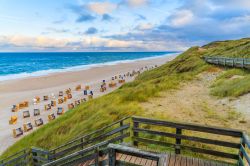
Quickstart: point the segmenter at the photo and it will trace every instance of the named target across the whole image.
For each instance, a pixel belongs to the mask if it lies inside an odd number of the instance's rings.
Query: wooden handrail
[[[76,142],[76,141],[80,141],[82,139],[87,138],[95,134],[105,130],[108,128],[109,128],[117,124],[130,118],[131,117],[127,117],[123,118],[106,126],[92,132],[90,132],[90,133],[76,138],[64,144],[50,150],[50,152],[53,152],[64,147]]]
[[[248,58],[233,58],[221,57],[217,57],[213,56],[213,57],[206,56],[202,58],[208,63],[217,65],[221,65],[231,67],[243,68],[250,69],[250,59]]]
[[[176,154],[180,154],[182,149],[188,150],[196,153],[205,154],[209,154],[209,155],[237,160],[239,160],[239,154],[235,154],[227,152],[224,152],[212,149],[202,147],[190,146],[189,144],[185,145],[181,140],[185,140],[207,144],[224,147],[235,149],[240,151],[242,145],[239,140],[243,138],[243,132],[239,130],[234,130],[228,129],[209,126],[205,126],[187,123],[179,123],[153,119],[137,117],[132,117],[132,121],[134,125],[132,129],[135,134],[133,136],[133,141],[137,143],[133,145],[138,145],[138,143],[149,144],[154,144],[162,146],[173,147]],[[199,137],[198,135],[193,136],[189,134],[187,135],[181,132],[182,130],[193,131],[197,132],[209,133],[218,135],[236,137],[239,142],[237,143],[220,140]],[[169,133],[164,130],[164,131],[148,129],[149,125],[153,126],[158,126],[171,128],[177,131],[174,133]],[[145,135],[151,136],[155,136],[171,138],[176,139],[175,143],[163,141],[160,141],[156,139],[148,139]],[[142,124],[146,124],[148,128],[144,128]],[[139,133],[145,134],[141,136]],[[248,157],[249,156],[243,155]]]

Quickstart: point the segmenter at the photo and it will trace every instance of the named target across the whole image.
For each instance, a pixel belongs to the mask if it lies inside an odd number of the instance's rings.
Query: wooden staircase
[[[24,150],[19,152],[0,161],[0,166],[24,166],[28,165],[33,166],[75,166],[100,165],[119,166],[128,165],[171,166],[192,166],[215,166],[240,165],[238,166],[250,165],[250,142],[248,137],[243,131],[237,130],[192,124],[180,123],[137,117],[128,117],[120,120],[86,135],[78,137],[56,148],[49,150],[34,148]]]

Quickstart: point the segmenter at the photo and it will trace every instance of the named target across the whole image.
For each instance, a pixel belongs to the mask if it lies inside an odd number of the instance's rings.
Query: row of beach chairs
[[[121,83],[125,83],[125,77],[132,77],[137,74],[139,74],[145,69],[141,68],[140,70],[136,71],[129,72],[123,75],[115,76],[111,78],[111,82],[107,85],[111,88],[116,87],[117,85],[116,80],[118,80],[118,83],[123,84]],[[13,135],[15,138],[19,136],[23,135],[24,132],[27,132],[33,129],[33,127],[32,123],[28,122],[28,123],[23,124],[23,128],[21,127],[14,129],[13,130]],[[65,92],[61,91],[59,91],[58,105],[66,102],[67,100],[72,98],[72,92],[70,88],[65,90]],[[89,97],[87,98],[92,100],[93,96],[93,91],[90,90],[90,86],[85,86],[84,90],[80,84],[75,87],[75,91],[79,91],[83,90],[84,95]],[[17,105],[13,105],[12,112],[16,112],[20,109],[26,108],[30,106],[28,101],[23,101],[25,102],[20,103]],[[45,106],[45,110],[51,110],[53,106],[54,108],[56,105],[56,101],[52,99],[55,99],[55,96],[52,94],[51,96],[52,100],[50,104],[46,104]],[[85,97],[84,99],[77,100],[73,103],[68,104],[68,110],[72,109],[76,106],[81,104],[81,103],[86,101]],[[39,127],[40,126],[44,124],[43,120],[44,119],[40,118],[34,121],[35,126]],[[103,80],[100,90],[102,92],[106,91],[107,87],[106,86],[106,82],[107,81]],[[16,124],[17,122],[17,116],[11,116],[10,123],[11,124]],[[58,107],[57,110],[57,115],[61,115],[64,114],[64,110],[62,107]],[[27,118],[31,116],[29,111],[23,111],[23,118]],[[51,121],[55,119],[56,117],[54,113],[48,115],[48,120]],[[34,116],[39,116],[40,114],[40,110],[38,109],[34,109]],[[40,97],[35,97],[33,101],[37,104],[41,101]],[[49,101],[49,96],[43,96],[43,100],[45,101]],[[147,70],[150,68],[146,67],[144,68]]]

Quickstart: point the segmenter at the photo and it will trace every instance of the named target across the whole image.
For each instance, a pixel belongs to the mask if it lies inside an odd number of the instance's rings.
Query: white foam
[[[179,53],[168,53],[170,54],[166,54],[158,56],[149,57],[137,59],[131,60],[122,60],[109,62],[92,64],[75,66],[71,67],[67,67],[62,69],[56,69],[42,70],[30,73],[26,72],[21,73],[17,74],[11,74],[3,76],[0,76],[0,82],[9,80],[24,79],[22,78],[34,77],[45,76],[54,73],[60,73],[64,72],[77,71],[91,69],[91,68],[107,66],[114,65],[122,63],[129,63],[137,61],[153,59],[169,56],[175,55]]]

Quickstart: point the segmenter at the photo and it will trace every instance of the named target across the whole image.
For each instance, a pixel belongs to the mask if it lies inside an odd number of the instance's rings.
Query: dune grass
[[[215,96],[224,97],[237,97],[246,94],[250,92],[250,76],[249,71],[245,71],[241,69],[230,69],[217,78],[215,82],[211,87],[211,94]]]
[[[7,149],[1,157],[7,156],[24,148],[35,146],[46,149],[50,149],[68,141],[79,135],[85,134],[119,119],[123,117],[133,115],[144,116],[144,111],[139,102],[147,102],[150,98],[159,96],[162,91],[165,91],[178,88],[182,82],[188,81],[194,79],[196,75],[211,68],[211,65],[206,64],[202,59],[202,56],[208,55],[212,56],[218,54],[223,54],[223,52],[227,52],[227,48],[223,49],[227,44],[213,44],[202,47],[202,51],[199,47],[193,47],[188,50],[170,62],[156,69],[144,73],[138,76],[135,81],[128,83],[111,93],[83,104],[76,108],[66,113],[52,122],[41,127],[41,128],[26,136]],[[230,41],[228,44],[235,49],[239,46],[239,51],[243,46],[234,41]],[[249,39],[245,47],[249,48]],[[234,55],[236,51],[232,51],[230,55]],[[244,41],[238,41],[241,43],[246,43],[245,38]],[[250,49],[248,49],[248,55],[250,55]]]

